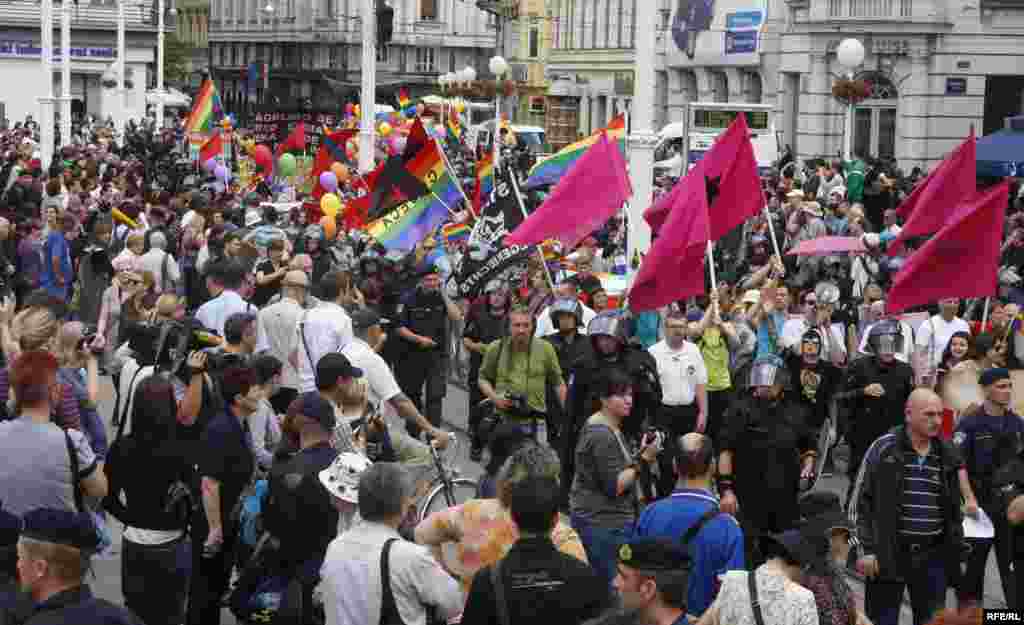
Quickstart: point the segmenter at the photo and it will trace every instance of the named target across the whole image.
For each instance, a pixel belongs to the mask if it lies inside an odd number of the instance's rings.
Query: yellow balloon
[[[321,197],[320,205],[322,213],[327,216],[334,218],[341,208],[341,202],[338,196],[332,193],[328,193]]]
[[[387,122],[381,122],[379,129],[379,134],[383,137],[388,137],[392,133],[393,129],[391,125]]]
[[[458,113],[462,114],[465,110],[465,103],[460,100],[456,102],[455,107],[455,109]]]

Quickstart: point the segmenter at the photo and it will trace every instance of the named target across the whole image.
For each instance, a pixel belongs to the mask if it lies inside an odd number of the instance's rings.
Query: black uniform
[[[971,485],[980,506],[992,521],[995,528],[995,539],[967,539],[972,547],[959,590],[960,597],[981,601],[985,571],[989,552],[994,543],[1004,594],[1008,605],[1015,607],[1013,575],[1010,565],[1013,558],[1010,534],[1005,512],[997,503],[993,481],[997,459],[1001,449],[1013,449],[1018,440],[1024,439],[1024,421],[1012,411],[1000,416],[991,416],[983,413],[963,416],[957,424],[952,443],[960,450],[966,464]]]
[[[567,386],[572,384],[575,374],[574,367],[585,359],[593,351],[588,337],[578,332],[565,338],[560,332],[543,337],[554,346]],[[547,403],[548,409],[548,433],[549,441],[553,447],[557,448],[560,435],[565,429],[566,413],[557,399],[555,389],[549,387]]]
[[[801,454],[815,449],[815,441],[808,423],[812,413],[805,404],[785,396],[774,402],[763,401],[747,394],[736,399],[725,415],[721,436],[721,450],[732,452],[733,473],[735,481],[735,493],[740,505],[740,519],[745,535],[748,566],[755,566],[758,562],[755,547],[761,535],[781,532],[794,527],[800,516],[798,500],[800,490]]]
[[[435,426],[440,426],[443,400],[446,394],[446,377],[448,353],[448,317],[445,304],[440,293],[428,293],[418,289],[405,294],[397,308],[397,328],[403,327],[420,336],[428,337],[434,340],[435,347],[425,348],[400,338],[395,332],[395,337],[401,341],[396,363],[396,379],[403,393],[410,398],[419,411]],[[406,426],[411,436],[418,437],[421,428],[411,423]],[[426,398],[423,400],[424,386]]]
[[[993,499],[997,504],[1003,518],[1005,518],[1010,504],[1018,497],[1024,495],[1024,437],[1019,435],[1003,439],[1006,444],[997,449],[995,466],[997,467],[993,476]],[[1009,525],[1009,534],[1014,572],[1024,571],[1024,524]],[[1024,575],[1015,573],[1014,578],[1016,605],[1010,604],[1010,608],[1019,609],[1024,598]]]
[[[574,373],[574,380],[571,386],[567,403],[567,414],[565,431],[560,438],[562,478],[561,486],[567,498],[573,481],[575,466],[575,448],[581,430],[589,417],[598,410],[597,395],[601,375],[610,368],[619,367],[629,375],[633,382],[634,401],[631,414],[624,422],[623,433],[627,439],[638,441],[644,425],[652,423],[662,399],[662,393],[655,360],[647,351],[637,347],[628,345],[612,358],[599,358],[592,349],[570,368]]]
[[[914,387],[913,383],[914,373],[909,365],[898,360],[885,364],[876,357],[858,359],[848,368],[841,395],[848,401],[850,420],[846,436],[850,446],[849,476],[852,490],[852,486],[865,453],[873,442],[892,428],[900,426],[905,422],[905,405]],[[878,398],[866,396],[863,391],[866,387],[876,383],[881,384],[886,394]]]
[[[127,609],[105,600],[94,597],[88,585],[84,584],[79,587],[63,591],[19,614],[15,613],[0,614],[0,621],[17,625],[67,625],[73,623],[88,623],[92,625],[142,625],[142,621]]]
[[[796,399],[807,406],[811,411],[809,425],[816,429],[820,429],[829,416],[829,406],[834,394],[842,382],[842,374],[839,368],[827,361],[820,359],[812,366],[807,365],[801,356],[796,354],[790,354],[787,359],[787,364],[791,373]]]
[[[468,315],[463,336],[475,342],[489,344],[508,335],[508,319],[504,313],[499,316],[493,313],[489,304],[482,303],[471,308]],[[483,362],[483,355],[473,352],[469,352],[469,370],[467,380],[469,400],[468,412],[469,416],[469,430],[476,444],[481,442],[476,440],[477,430],[481,416],[478,406],[484,397],[478,386],[479,372]]]

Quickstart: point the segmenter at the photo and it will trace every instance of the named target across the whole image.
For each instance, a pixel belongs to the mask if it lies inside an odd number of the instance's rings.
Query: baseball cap
[[[300,398],[300,404],[298,408],[298,413],[317,422],[327,431],[333,431],[336,425],[336,418],[333,406],[317,392],[306,392]]]
[[[357,378],[363,376],[363,370],[353,367],[347,357],[342,354],[335,352],[327,354],[321,358],[317,364],[316,371],[316,379],[318,387],[323,388],[328,388],[334,385],[338,378]]]

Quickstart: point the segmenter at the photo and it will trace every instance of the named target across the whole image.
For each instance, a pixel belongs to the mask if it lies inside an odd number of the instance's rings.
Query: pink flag
[[[975,193],[956,207],[951,218],[934,237],[912,255],[906,265],[896,274],[886,305],[887,313],[898,313],[908,308],[931,303],[943,298],[991,296],[996,293],[1001,241],[1010,182],[1004,181],[990,189]]]
[[[668,218],[643,261],[629,294],[629,307],[635,311],[651,310],[683,298],[704,293],[704,261],[710,230],[707,190],[699,181],[685,185],[686,195],[676,194],[676,202],[669,207]]]
[[[658,231],[666,221],[671,207],[676,205],[679,197],[685,197],[690,193],[678,187],[695,184],[701,189],[710,188],[709,208],[711,241],[718,240],[748,219],[757,215],[765,205],[764,199],[745,115],[738,115],[729,127],[715,142],[712,147],[689,173],[668,195],[663,197],[645,212],[645,218],[654,230]]]
[[[802,241],[785,254],[788,255],[824,256],[841,253],[856,253],[867,252],[861,237],[833,236],[824,236],[813,239]]]
[[[976,138],[972,127],[969,137],[922,181],[918,183],[914,190],[897,208],[897,214],[906,221],[900,235],[887,245],[888,254],[902,254],[903,242],[910,238],[933,234],[944,226],[957,206],[972,195],[976,187]]]
[[[559,239],[565,247],[571,249],[580,241],[602,226],[629,198],[632,192],[627,174],[626,165],[618,148],[602,133],[600,140],[592,146],[572,166],[543,204],[539,207],[512,232],[506,238],[507,245],[525,245],[537,243],[550,239]]]

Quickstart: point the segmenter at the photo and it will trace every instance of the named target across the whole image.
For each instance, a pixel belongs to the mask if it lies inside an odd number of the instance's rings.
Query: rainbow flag
[[[463,132],[462,124],[456,112],[452,111],[447,120],[446,128],[449,142],[460,142]]]
[[[397,99],[399,104],[399,108],[403,110],[407,108],[411,103],[411,99],[407,88],[402,87],[398,90]]]
[[[555,154],[539,162],[530,170],[528,179],[524,186],[525,190],[541,186],[556,184],[561,178],[584,153],[600,139],[602,132],[607,132],[609,140],[617,143],[621,152],[625,155],[625,142],[626,136],[625,115],[621,114],[612,120],[607,128],[598,131],[589,137],[567,146]]]
[[[481,160],[477,162],[476,173],[476,185],[473,202],[475,211],[479,214],[480,210],[491,194],[494,188],[495,180],[493,162],[493,151],[488,151]]]
[[[408,170],[426,183],[431,192],[415,200],[404,202],[382,217],[365,225],[366,232],[388,249],[410,250],[450,218],[449,210],[462,198],[455,182],[449,175],[436,150],[435,144],[432,140],[407,166]]]
[[[442,236],[446,242],[451,243],[468,239],[468,238],[472,230],[468,223],[451,223],[445,224],[442,228]]]
[[[223,110],[217,89],[211,79],[206,79],[196,96],[193,108],[186,122],[185,133],[209,133],[213,131],[216,124],[223,115]]]

